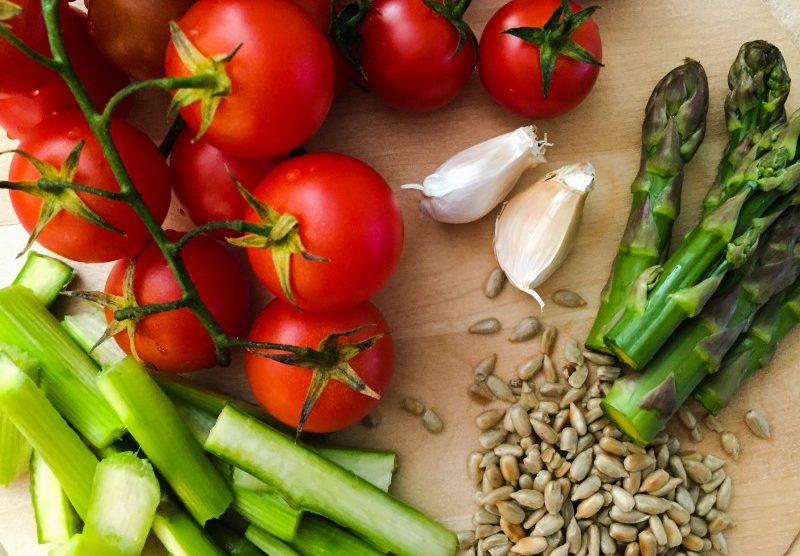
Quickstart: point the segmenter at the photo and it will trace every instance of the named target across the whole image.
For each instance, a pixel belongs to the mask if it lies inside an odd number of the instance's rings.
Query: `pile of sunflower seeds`
[[[653,555],[693,556],[702,553],[729,554],[724,531],[733,524],[726,512],[731,501],[732,483],[724,470],[725,460],[682,448],[679,440],[662,431],[646,450],[627,440],[605,416],[599,404],[620,372],[610,357],[581,350],[573,340],[567,340],[564,356],[567,362],[559,373],[547,353],[536,355],[518,367],[518,377],[506,383],[494,375],[495,357],[482,361],[476,369],[474,384],[484,384],[495,398],[512,404],[507,407],[486,410],[476,418],[482,449],[469,454],[467,464],[468,477],[476,487],[473,530],[459,533],[461,556],[523,556],[541,554],[554,556]],[[533,380],[541,374],[545,380],[536,384]]]

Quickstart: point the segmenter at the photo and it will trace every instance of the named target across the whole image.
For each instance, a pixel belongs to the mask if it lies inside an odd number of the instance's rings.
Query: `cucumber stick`
[[[12,284],[27,287],[45,307],[50,306],[57,298],[59,294],[69,283],[75,275],[74,269],[65,263],[52,257],[29,251],[26,261]]]
[[[0,354],[0,402],[5,414],[40,455],[58,480],[79,516],[85,518],[92,488],[92,482],[98,460],[76,433],[61,416],[33,381],[6,356]]]
[[[326,517],[351,530],[380,550],[402,556],[451,556],[456,552],[457,542],[454,534],[438,523],[390,496],[373,485],[311,451],[295,444],[293,440],[231,407],[225,407],[221,413],[206,442],[206,449],[233,465],[250,473],[270,485],[297,506]]]
[[[0,405],[0,485],[6,486],[16,479],[27,469],[31,456],[32,448],[8,417],[3,412]],[[14,364],[34,381],[38,381],[39,371],[38,363],[23,352],[11,345],[0,345],[0,352],[10,359]]]
[[[187,427],[174,405],[153,380],[141,364],[129,357],[102,372],[97,380],[100,390],[150,460],[194,518],[203,526],[207,520],[219,517],[228,508],[233,499],[232,493],[224,480]]]
[[[140,556],[153,521],[161,497],[159,483],[149,462],[141,459],[131,452],[123,452],[106,457],[98,464],[93,483],[93,487],[84,529],[78,544],[78,553],[84,556]]]
[[[30,464],[30,489],[31,497],[37,529],[37,537],[39,544],[63,543],[68,541],[71,537],[80,531],[81,524],[80,519],[65,494],[57,478],[38,453],[33,453]]]
[[[280,539],[263,530],[251,525],[246,531],[245,538],[251,542],[264,553],[270,556],[301,556],[299,553]]]

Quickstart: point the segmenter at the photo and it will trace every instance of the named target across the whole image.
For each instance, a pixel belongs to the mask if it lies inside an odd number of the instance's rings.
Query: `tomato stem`
[[[57,71],[61,68],[61,65],[53,59],[43,55],[31,47],[13,34],[10,28],[6,25],[0,24],[0,36],[9,42],[13,46],[24,54],[40,64]]]

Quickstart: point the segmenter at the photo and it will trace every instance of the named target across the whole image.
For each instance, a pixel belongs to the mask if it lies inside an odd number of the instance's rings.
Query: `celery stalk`
[[[277,493],[270,491],[261,491],[238,488],[234,485],[234,498],[233,509],[250,523],[285,541],[289,541],[295,538],[303,514],[301,510],[292,507]]]
[[[6,356],[0,354],[0,407],[47,464],[55,475],[73,506],[81,517],[85,517],[89,503],[93,477],[98,463],[97,459],[29,377],[22,371]]]
[[[130,452],[123,452],[106,457],[98,464],[94,479],[92,492],[85,524],[79,546],[83,555],[95,554],[105,556],[139,556],[143,549],[161,497],[159,484],[151,465]]]
[[[57,298],[59,294],[69,283],[75,275],[74,269],[65,263],[52,257],[29,251],[26,261],[12,284],[22,286],[29,289],[44,306],[50,306]]]
[[[218,522],[209,523],[207,528],[209,532],[219,545],[223,546],[227,555],[234,556],[263,556],[264,553],[248,540],[244,536],[226,527]]]
[[[99,309],[91,308],[85,312],[74,315],[66,315],[62,322],[62,326],[67,333],[102,369],[120,362],[127,355],[118,345],[114,339],[109,339],[94,347],[105,331],[107,324],[103,311]]]
[[[301,556],[298,552],[278,538],[263,530],[255,526],[251,525],[246,531],[245,538],[251,542],[263,552],[271,556]]]
[[[325,458],[350,471],[384,491],[388,492],[397,465],[396,454],[390,451],[374,450],[359,450],[315,445],[311,448]]]
[[[180,376],[163,374],[157,374],[153,377],[167,395],[174,399],[202,410],[216,417],[226,405],[232,406],[243,412],[263,421],[283,427],[277,421],[263,410],[259,406],[231,398],[207,388],[201,386]]]
[[[81,434],[94,445],[100,447],[106,446],[122,435],[124,430],[120,421],[100,393],[95,382],[97,375],[97,367],[81,348],[68,337],[57,321],[44,307],[28,289],[22,286],[11,286],[0,291],[0,342],[16,345],[40,363],[40,378],[43,389],[54,406]]]
[[[0,485],[6,486],[21,475],[29,465],[32,448],[8,417],[6,417],[0,406]],[[14,364],[34,381],[38,381],[39,371],[38,363],[23,352],[11,345],[0,345],[0,353],[5,354]]]
[[[303,556],[338,556],[346,554],[348,556],[383,556],[382,552],[378,551],[362,540],[354,536],[342,528],[319,516],[307,513],[303,518],[296,537],[290,544],[293,548]]]
[[[37,529],[38,544],[62,543],[67,542],[72,536],[80,531],[80,519],[65,494],[57,478],[38,453],[34,453],[30,463],[30,489],[31,497]]]
[[[103,371],[97,379],[100,390],[125,424],[133,437],[195,519],[202,525],[208,520],[219,517],[231,504],[233,496],[229,488],[200,445],[194,438],[175,407],[142,366],[129,356],[118,364]]]
[[[326,517],[356,533],[378,549],[401,556],[451,556],[456,552],[457,544],[455,535],[438,523],[390,496],[373,485],[315,453],[296,444],[290,439],[253,418],[227,406],[221,413],[206,442],[206,449],[232,464],[254,475],[274,488],[297,506]]]

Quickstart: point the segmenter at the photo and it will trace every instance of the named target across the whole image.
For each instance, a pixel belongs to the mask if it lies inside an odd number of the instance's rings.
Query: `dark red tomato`
[[[366,300],[380,289],[394,271],[402,251],[403,239],[402,215],[396,198],[384,179],[368,165],[352,157],[333,153],[314,153],[290,159],[280,164],[267,175],[254,192],[256,197],[280,213],[291,213],[298,221],[299,236],[306,250],[314,256],[328,258],[328,262],[310,261],[297,254],[290,256],[290,286],[299,307],[310,310],[332,310],[354,306]],[[276,296],[288,300],[281,287],[275,270],[271,250],[249,247],[248,254],[251,265],[261,281]],[[248,208],[246,218],[254,223],[259,221],[252,208]]]
[[[366,325],[372,325],[352,335],[339,339],[339,345],[358,342],[377,334],[388,332],[388,325],[378,309],[369,302],[342,311],[315,313],[298,311],[289,305],[276,300],[266,306],[255,322],[249,336],[250,341],[279,343],[318,348],[321,341],[331,334],[342,332]],[[247,352],[246,363],[248,378],[255,397],[266,411],[287,425],[297,427],[302,408],[311,382],[312,370],[279,363],[253,353]],[[353,390],[338,381],[330,380],[316,403],[304,426],[305,431],[322,433],[340,430],[359,421],[374,408],[378,400]],[[394,350],[391,336],[384,336],[374,345],[348,361],[353,370],[359,375],[365,384],[380,395],[386,391],[392,375]]]
[[[349,63],[344,57],[341,52],[329,36],[329,32],[331,25],[331,2],[328,0],[291,0],[296,4],[302,8],[312,19],[319,30],[328,37],[329,45],[331,49],[335,67],[335,90],[337,94],[343,92],[351,81],[353,74],[353,69]]]
[[[86,2],[88,11],[91,32],[104,54],[120,69],[129,75],[138,79],[156,78],[164,75],[164,57],[170,37],[169,22],[180,18],[193,4],[193,0],[92,0]]]
[[[86,28],[85,14],[76,9],[72,9],[64,15],[74,20],[70,27],[73,31],[64,35],[64,42],[80,79],[93,101],[96,108],[101,109],[114,94],[128,83],[127,78],[110,64],[101,54],[90,37]],[[47,117],[77,108],[77,104],[63,80],[57,75],[53,73],[45,84],[31,92],[23,93],[0,99],[0,127],[4,128],[9,138],[15,139],[19,138]]]
[[[487,91],[499,105],[522,116],[533,119],[554,117],[567,112],[582,102],[592,89],[599,73],[599,65],[577,60],[560,53],[556,57],[548,96],[544,95],[540,54],[540,47],[504,31],[515,28],[541,28],[561,5],[561,0],[512,0],[498,11],[490,20],[484,30],[480,42],[478,67],[481,80]],[[590,18],[568,36],[597,60],[602,60],[602,46],[597,24]],[[570,6],[573,12],[580,11],[580,6],[571,1]]]
[[[270,157],[259,159],[241,159],[225,155],[214,147],[202,141],[192,141],[193,133],[189,130],[183,130],[171,151],[170,163],[175,179],[174,185],[176,193],[186,209],[193,222],[198,225],[212,221],[229,220],[242,220],[247,204],[230,177],[226,168],[251,192],[265,176],[280,160]],[[215,230],[214,237],[227,237],[234,234],[228,231]]]
[[[43,66],[38,64],[23,54],[4,39],[0,38],[0,97],[30,92],[48,80],[51,72]],[[20,14],[1,22],[9,27],[15,36],[42,54],[49,55],[49,44],[45,25],[41,10],[41,0],[12,0],[21,10]]]
[[[149,240],[148,232],[133,211],[125,203],[85,193],[77,193],[87,206],[113,226],[122,231],[125,235],[101,228],[71,213],[62,210],[44,228],[38,238],[40,244],[64,257],[81,262],[106,262],[133,255]],[[80,140],[85,141],[74,182],[110,191],[118,191],[119,187],[98,143],[81,113],[69,112],[45,120],[22,138],[19,149],[57,168],[61,168],[69,154]],[[162,222],[167,214],[171,195],[169,170],[158,150],[144,134],[120,119],[114,119],[111,126],[112,137],[135,185],[158,222]],[[33,229],[39,217],[42,201],[40,197],[17,191],[10,191],[11,202],[22,225],[29,231]],[[11,163],[9,179],[13,181],[35,181],[42,176],[28,160],[16,153]]]
[[[228,54],[241,47],[232,59],[225,64],[225,71],[230,79],[230,93],[222,99],[203,139],[226,153],[245,158],[284,155],[310,138],[321,126],[330,108],[334,91],[334,69],[330,48],[326,39],[303,10],[288,0],[199,0],[179,22],[180,28],[199,51],[207,56]],[[166,70],[168,76],[185,76],[191,73],[180,59],[172,41],[167,51]],[[197,131],[202,127],[201,102],[196,102],[180,110],[190,128]]]
[[[408,111],[430,111],[449,103],[459,94],[469,80],[476,63],[476,52],[470,30],[460,51],[454,56],[459,40],[459,33],[451,22],[424,4],[423,0],[376,0],[359,29],[362,39],[360,58],[367,80],[367,87],[389,105]]]
[[[246,331],[249,321],[250,295],[245,273],[234,257],[221,245],[212,239],[201,235],[189,241],[181,251],[181,256],[203,302],[226,333],[232,337],[240,336]],[[146,316],[138,323],[134,339],[137,355],[163,372],[188,372],[215,366],[216,359],[214,345],[204,327],[191,310],[184,308]],[[133,293],[139,305],[165,303],[179,299],[182,292],[158,247],[150,242],[136,258],[133,277]],[[117,262],[111,270],[105,288],[107,295],[123,296],[123,279],[131,261],[126,259]],[[116,341],[125,352],[132,353],[127,332],[116,335]],[[182,234],[169,232],[171,239],[178,239]],[[112,315],[107,310],[107,318],[111,321]]]

